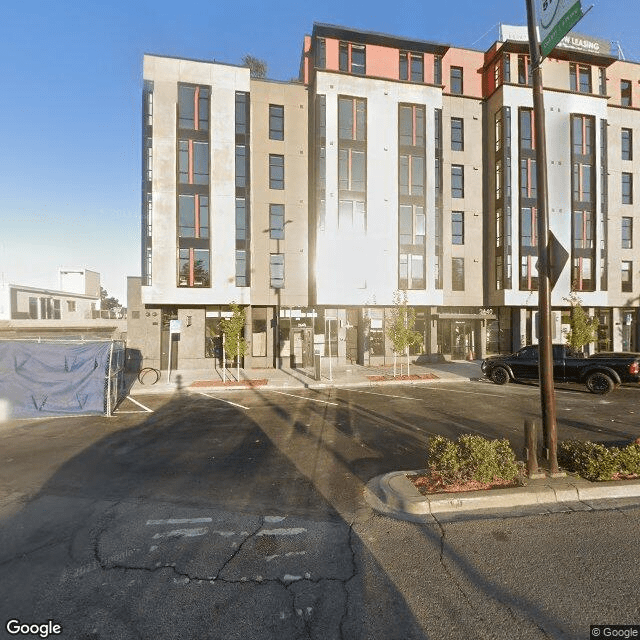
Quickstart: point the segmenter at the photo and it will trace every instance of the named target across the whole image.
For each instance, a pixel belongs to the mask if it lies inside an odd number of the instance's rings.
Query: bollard
[[[538,470],[537,453],[537,433],[536,422],[527,418],[524,423],[524,429],[525,451],[527,463],[527,469],[529,478],[540,477]]]

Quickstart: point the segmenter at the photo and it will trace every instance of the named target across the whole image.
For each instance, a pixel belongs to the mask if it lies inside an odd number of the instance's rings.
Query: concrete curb
[[[481,511],[525,508],[535,506],[582,503],[606,499],[637,498],[640,505],[640,480],[615,481],[594,483],[579,478],[551,479],[532,481],[527,486],[486,491],[447,493],[423,496],[407,478],[407,474],[418,473],[422,470],[392,472],[373,478],[366,486],[365,497],[372,508],[400,519],[413,519],[417,516],[432,516],[436,514],[451,514],[472,513]]]
[[[242,390],[259,390],[306,389],[313,390],[333,388],[343,388],[374,387],[389,385],[419,385],[439,383],[458,383],[479,380],[475,377],[455,376],[457,377],[441,377],[433,379],[415,380],[404,380],[396,381],[392,380],[378,381],[358,381],[350,382],[344,381],[322,382],[273,383],[257,386],[239,384],[235,386],[205,386],[193,387],[188,384],[181,387],[181,391],[196,392],[230,392]],[[177,390],[177,383],[161,383],[160,386],[152,385],[147,387],[137,384],[129,391],[129,395],[138,395],[172,393]]]

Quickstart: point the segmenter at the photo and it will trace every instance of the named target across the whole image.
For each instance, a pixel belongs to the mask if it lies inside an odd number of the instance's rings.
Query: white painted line
[[[273,393],[275,393],[292,397],[300,398],[305,400],[317,402],[331,405],[338,406],[338,403],[330,402],[302,396],[297,395],[278,391],[272,390]]]
[[[414,400],[419,399],[408,396],[402,396],[396,395],[377,392],[366,391],[355,389],[343,388],[342,391],[362,393],[381,396],[389,398],[396,398]]]
[[[281,535],[287,536],[294,535],[298,535],[303,533],[308,530],[304,528],[282,528],[280,529],[263,529],[258,532],[255,536],[274,535],[274,536]]]
[[[152,410],[136,400],[130,396],[127,396],[127,398],[135,404],[142,408],[146,411],[149,412],[153,412],[153,410]]]
[[[72,414],[44,416],[37,416],[26,418],[9,418],[9,420],[23,421],[28,420],[41,420],[56,419],[67,418],[90,417],[106,417],[105,414],[99,414],[96,413],[92,414]]]
[[[187,529],[180,529],[174,530],[167,532],[161,533],[157,533],[153,536],[153,540],[154,539],[177,537],[194,537],[204,535],[208,532],[208,527],[201,527],[203,528]]]
[[[220,400],[221,401],[240,408],[247,410],[251,408],[246,406],[232,402],[228,400],[223,399],[217,396],[213,396],[209,394],[202,392],[197,392],[200,394],[212,399]]]
[[[201,517],[199,518],[194,518],[172,519],[150,520],[145,523],[148,525],[185,524],[196,524],[212,522],[212,518],[208,517]]]
[[[132,414],[144,414],[148,412],[146,411],[140,410],[124,411],[116,410],[113,415]]]
[[[481,395],[493,397],[500,397],[505,398],[510,396],[499,394],[480,392],[464,391],[457,389],[444,388],[438,387],[434,385],[429,385],[428,389],[436,391],[439,390],[452,392],[457,393],[476,395]]]
[[[265,516],[263,521],[270,523],[275,523],[283,521],[285,518],[285,516]]]

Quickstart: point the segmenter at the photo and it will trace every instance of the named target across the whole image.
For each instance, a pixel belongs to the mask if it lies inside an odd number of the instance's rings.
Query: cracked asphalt
[[[426,524],[395,520],[373,512],[363,498],[363,487],[374,474],[423,466],[428,435],[438,431],[453,436],[468,427],[517,439],[513,420],[531,411],[539,391],[527,386],[498,387],[473,382],[466,384],[378,389],[372,393],[335,389],[278,394],[251,390],[231,394],[136,396],[146,409],[123,404],[115,418],[69,418],[0,424],[0,637],[9,637],[5,621],[61,624],[63,638],[150,638],[400,640],[451,638],[587,638],[590,624],[637,624],[640,619],[640,579],[636,560],[640,529],[640,509],[624,501],[544,515],[527,514]],[[617,403],[601,404],[591,396],[568,393],[558,409],[567,417],[560,429],[612,439],[633,436],[637,390],[620,390]]]

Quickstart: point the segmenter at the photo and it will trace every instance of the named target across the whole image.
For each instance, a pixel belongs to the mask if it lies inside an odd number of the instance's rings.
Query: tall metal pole
[[[545,120],[542,75],[540,49],[537,35],[535,10],[532,0],[526,0],[530,49],[530,58],[533,77],[533,96],[536,152],[536,165],[538,216],[537,222],[538,244],[538,283],[540,329],[539,342],[539,369],[542,423],[545,442],[548,452],[550,474],[559,474],[557,458],[557,436],[555,396],[553,384],[553,362],[551,340],[551,299],[550,274],[548,254],[549,234],[547,176]]]

